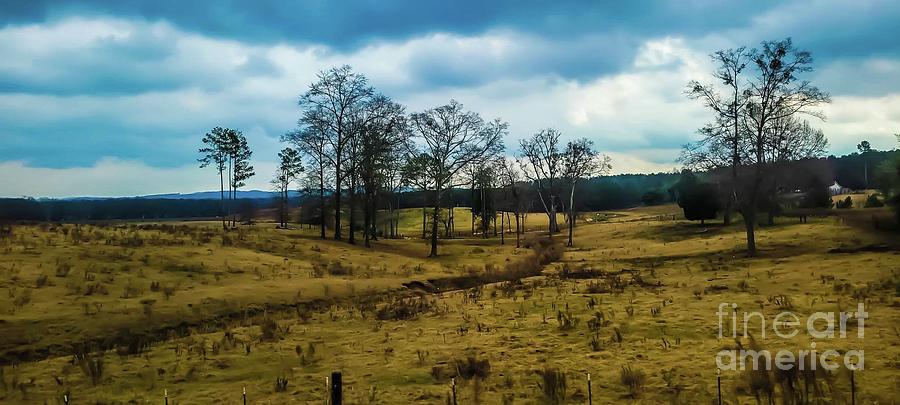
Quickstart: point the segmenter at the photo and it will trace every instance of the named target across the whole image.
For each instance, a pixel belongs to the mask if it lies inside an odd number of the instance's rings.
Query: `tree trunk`
[[[334,199],[335,203],[334,212],[335,219],[334,226],[335,227],[334,234],[334,240],[342,240],[341,223],[341,179],[340,173],[341,169],[341,164],[340,151],[338,151],[335,168],[335,188]]]
[[[480,190],[481,204],[481,210],[480,214],[481,218],[482,238],[485,239],[487,238],[489,224],[487,220],[486,211],[486,206],[485,195],[483,185]]]
[[[378,195],[377,190],[372,192],[370,199],[370,220],[371,224],[370,237],[373,240],[378,240],[377,229],[378,222],[377,220],[378,214],[377,205],[378,199]],[[382,232],[384,235],[384,229],[382,225]]]
[[[557,217],[556,204],[553,200],[552,195],[550,199],[549,226],[549,238],[552,239],[553,233],[558,231]]]
[[[371,196],[367,193],[363,204],[364,210],[364,226],[363,230],[364,238],[364,246],[368,248],[371,247],[370,242],[370,235],[372,232],[371,228],[370,205]],[[351,231],[351,240],[353,234]]]
[[[351,166],[350,185],[348,192],[349,192],[349,216],[348,220],[349,230],[348,243],[355,244],[355,216],[356,198],[357,200],[356,191],[357,186],[356,181],[356,176],[352,174],[355,170],[355,168]]]
[[[574,218],[574,201],[575,187],[575,183],[573,182],[570,193],[570,198],[568,220],[568,239],[567,246],[572,248],[573,244]]]
[[[325,178],[321,177],[322,172],[320,169],[320,185],[319,194],[320,210],[319,214],[320,218],[320,239],[326,239],[325,213],[325,207],[324,184],[324,179]]]
[[[220,217],[221,217],[223,229],[227,229],[226,216],[225,198],[224,191],[224,174],[222,170],[219,171],[220,177],[220,190],[221,210]]]
[[[501,245],[505,245],[505,231],[504,227],[505,223],[505,219],[502,212],[500,213],[501,219],[501,229],[500,233],[501,241]]]
[[[432,224],[431,245],[431,249],[429,257],[436,257],[438,254],[437,246],[438,232],[438,227],[440,204],[440,187],[436,187],[434,201],[434,208],[432,216]]]
[[[427,236],[426,229],[426,205],[424,199],[424,194],[423,197],[422,218],[422,237],[424,240]]]
[[[516,224],[516,248],[520,248],[520,233],[521,235],[520,226],[520,213],[517,207],[515,214]]]
[[[755,223],[756,219],[754,210],[745,208],[742,213],[744,220],[746,231],[747,255],[751,257],[756,256],[755,231]]]

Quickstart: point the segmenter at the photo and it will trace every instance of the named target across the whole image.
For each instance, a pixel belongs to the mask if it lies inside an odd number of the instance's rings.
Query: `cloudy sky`
[[[0,196],[121,196],[216,189],[216,173],[195,167],[201,135],[216,125],[239,128],[248,136],[258,174],[247,188],[268,189],[281,134],[293,128],[299,115],[297,99],[320,70],[349,63],[379,90],[415,111],[445,103],[452,97],[486,118],[500,117],[510,123],[509,154],[516,153],[517,140],[545,127],[557,127],[568,138],[587,136],[613,158],[614,172],[672,171],[680,148],[710,116],[698,103],[684,98],[683,88],[690,79],[709,81],[711,51],[792,36],[796,45],[813,53],[816,70],[805,77],[833,95],[833,103],[824,108],[828,121],[815,123],[829,138],[833,155],[851,152],[862,138],[877,148],[895,148],[900,117],[900,1],[727,1],[713,0],[602,2],[596,1],[459,1],[315,0],[284,2],[254,1],[32,1],[0,0]]]

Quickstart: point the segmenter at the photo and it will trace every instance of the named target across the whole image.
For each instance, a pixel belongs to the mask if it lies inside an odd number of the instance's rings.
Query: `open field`
[[[343,370],[346,403],[446,403],[451,376],[458,376],[459,403],[586,403],[586,373],[592,373],[594,403],[712,403],[716,394],[715,354],[726,348],[809,349],[812,338],[804,332],[791,340],[778,339],[770,328],[764,339],[751,322],[752,338],[717,338],[719,303],[736,303],[741,311],[760,310],[769,322],[782,310],[794,311],[803,321],[814,311],[853,311],[861,301],[868,312],[864,338],[857,338],[858,323],[850,322],[847,337],[816,339],[816,350],[865,350],[865,370],[856,374],[859,403],[892,403],[900,394],[896,376],[900,365],[900,248],[890,236],[849,227],[832,217],[810,219],[805,225],[788,218],[758,231],[759,258],[744,258],[742,227],[701,226],[683,220],[676,206],[658,206],[587,216],[594,221],[576,227],[576,244],[536,276],[461,290],[435,291],[443,279],[485,280],[545,259],[542,249],[555,249],[534,240],[542,235],[531,231],[527,247],[499,246],[499,238],[442,240],[442,257],[426,260],[427,247],[420,239],[378,240],[373,250],[315,238],[317,230],[276,230],[267,222],[222,235],[217,223],[17,226],[12,238],[1,241],[0,284],[3,288],[0,345],[8,361],[18,355],[36,359],[3,369],[0,401],[14,403],[53,403],[67,392],[75,403],[161,401],[164,389],[174,403],[238,402],[245,386],[251,403],[322,403],[325,376],[334,370]],[[169,339],[141,341],[100,354],[82,349],[73,361],[72,343],[123,335],[122,329],[141,330],[149,325],[156,331],[171,326]],[[754,403],[760,380],[742,371],[721,374],[725,403]],[[828,403],[849,402],[849,375],[843,368],[831,375],[814,374],[811,381]],[[421,210],[409,210],[400,221],[404,235],[420,233]],[[530,229],[546,227],[546,215],[530,214]],[[468,230],[469,218],[459,211],[457,227]],[[631,385],[622,383],[622,367],[629,367]],[[421,281],[412,290],[401,286],[411,280]],[[102,357],[101,374],[93,371]]]

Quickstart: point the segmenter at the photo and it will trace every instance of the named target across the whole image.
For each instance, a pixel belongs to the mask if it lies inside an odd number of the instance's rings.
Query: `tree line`
[[[576,182],[608,172],[609,159],[597,153],[591,141],[582,138],[561,145],[559,131],[552,129],[543,130],[520,142],[520,152],[514,159],[506,157],[504,140],[508,133],[508,123],[498,118],[487,120],[453,99],[446,104],[411,113],[370,85],[367,78],[346,65],[322,71],[299,99],[300,116],[297,127],[283,135],[281,141],[290,145],[280,152],[278,169],[272,181],[281,196],[279,226],[287,226],[288,191],[294,184],[314,195],[318,202],[320,237],[327,238],[325,210],[332,210],[332,239],[356,243],[360,232],[366,247],[379,236],[375,226],[379,208],[386,204],[391,227],[388,236],[396,236],[398,197],[401,191],[415,190],[429,196],[430,224],[430,234],[431,256],[437,256],[440,223],[452,228],[454,199],[448,197],[454,190],[468,185],[481,190],[480,207],[472,206],[473,218],[480,215],[483,229],[487,228],[489,207],[484,190],[502,188],[518,200],[506,208],[514,212],[518,236],[522,231],[520,216],[524,211],[524,188],[533,184],[549,223],[549,235],[559,231],[555,215],[568,206],[567,217],[574,216]],[[240,131],[217,127],[204,136],[200,159],[201,167],[214,166],[219,174],[224,228],[228,225],[224,219],[230,212],[231,196],[253,172],[248,163],[250,152]],[[496,204],[490,203],[491,218],[496,221]],[[559,195],[562,184],[568,186],[569,196]],[[572,241],[572,224],[569,220],[569,245]],[[357,216],[360,212],[363,216],[360,227]],[[346,219],[347,235],[342,225]],[[445,235],[452,235],[452,230],[445,230]]]

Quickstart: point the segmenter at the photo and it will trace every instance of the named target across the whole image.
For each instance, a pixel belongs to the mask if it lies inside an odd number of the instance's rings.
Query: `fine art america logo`
[[[719,338],[753,338],[750,333],[751,328],[764,339],[768,331],[783,339],[792,339],[799,335],[803,329],[813,339],[845,339],[848,335],[847,331],[848,325],[855,326],[857,338],[864,338],[865,320],[868,316],[863,304],[859,303],[855,312],[816,312],[807,317],[804,323],[796,313],[788,311],[780,312],[769,321],[762,312],[739,312],[737,304],[731,303],[719,303],[717,314]],[[802,349],[796,352],[784,349],[773,352],[757,348],[744,348],[739,343],[738,348],[718,352],[716,356],[717,367],[721,370],[744,370],[748,368],[755,370],[771,370],[775,368],[788,371],[796,367],[800,370],[821,368],[827,370],[834,370],[842,366],[852,370],[864,370],[864,350],[848,350],[842,353],[832,349],[817,351],[815,342],[811,342],[808,349]],[[739,335],[739,326],[743,328]]]

